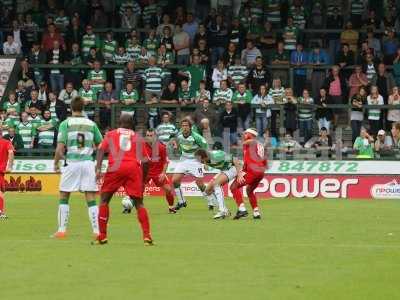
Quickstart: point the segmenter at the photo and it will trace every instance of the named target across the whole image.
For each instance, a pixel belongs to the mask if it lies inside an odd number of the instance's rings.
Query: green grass
[[[90,227],[84,202],[77,196],[71,202],[70,236],[65,242],[48,238],[56,228],[57,199],[43,196],[8,194],[8,213],[11,219],[0,222],[0,299],[8,299],[173,299],[336,299],[399,299],[400,261],[400,201],[290,200],[273,200],[260,202],[264,218],[260,221],[249,219],[237,221],[229,220],[213,221],[205,206],[205,202],[199,198],[192,199],[188,207],[177,215],[167,215],[165,201],[160,198],[147,198],[146,204],[150,212],[155,247],[144,247],[135,214],[122,216],[119,198],[113,200],[110,225],[109,244],[105,246],[90,246]],[[234,209],[232,201],[228,200],[230,208]]]

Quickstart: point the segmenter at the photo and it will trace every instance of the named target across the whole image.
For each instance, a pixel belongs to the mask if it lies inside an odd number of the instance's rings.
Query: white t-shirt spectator
[[[228,75],[227,70],[225,67],[223,70],[219,70],[218,68],[214,68],[213,71],[212,78],[213,84],[213,88],[215,89],[219,89],[220,87],[220,82],[223,80],[227,80]]]
[[[8,42],[3,43],[3,53],[6,55],[13,55],[20,54],[21,52],[21,48],[19,44],[17,42],[13,41],[10,45]]]

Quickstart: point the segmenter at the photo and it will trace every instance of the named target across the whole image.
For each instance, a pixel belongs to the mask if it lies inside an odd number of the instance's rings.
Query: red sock
[[[250,190],[252,191],[248,193],[249,201],[251,206],[253,210],[258,207],[258,202],[256,196],[254,192],[254,190]]]
[[[99,206],[98,220],[99,226],[99,232],[100,232],[99,236],[99,240],[102,240],[107,238],[107,225],[109,217],[109,208],[108,204],[102,203]]]
[[[143,234],[143,238],[150,238],[151,240],[150,231],[150,227],[148,214],[146,208],[142,207],[141,207],[137,209],[137,217],[139,222],[142,229]]]
[[[172,193],[173,192],[166,192],[166,199],[168,203],[169,206],[173,206],[174,202],[174,197]]]
[[[236,189],[231,189],[231,191],[233,195],[234,200],[235,200],[238,207],[242,204],[243,204],[243,197],[242,192],[240,188],[234,188]]]
[[[4,213],[4,204],[5,200],[4,202],[4,196],[2,195],[0,195],[0,212]]]

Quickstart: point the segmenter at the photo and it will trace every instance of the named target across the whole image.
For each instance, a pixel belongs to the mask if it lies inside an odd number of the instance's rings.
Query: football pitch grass
[[[120,198],[113,198],[109,232],[109,244],[104,246],[90,246],[91,236],[86,207],[80,195],[74,196],[71,202],[71,215],[68,239],[64,240],[54,240],[49,237],[56,229],[57,198],[32,194],[28,195],[8,194],[7,208],[10,219],[0,222],[0,299],[173,299],[347,299],[399,299],[400,261],[400,202],[389,200],[361,201],[335,200],[279,199],[260,201],[263,216],[262,220],[247,219],[236,221],[231,219],[215,221],[211,219],[212,213],[207,211],[205,201],[200,198],[189,198],[189,206],[175,215],[167,215],[165,199],[161,198],[146,198],[146,205],[149,209],[153,235],[157,246],[147,248],[143,245],[135,214],[121,215]],[[233,201],[228,199],[229,208],[234,211]]]

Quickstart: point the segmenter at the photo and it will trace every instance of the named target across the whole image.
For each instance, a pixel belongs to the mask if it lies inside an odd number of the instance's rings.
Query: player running
[[[108,169],[104,177],[104,181],[101,190],[101,201],[99,207],[99,215],[98,219],[100,232],[96,240],[97,244],[107,244],[107,225],[109,217],[109,203],[113,195],[121,186],[125,188],[125,193],[133,200],[137,211],[137,217],[142,230],[145,245],[153,245],[153,241],[150,232],[150,227],[148,214],[146,209],[143,204],[143,173],[143,169],[147,169],[147,157],[144,148],[143,142],[133,130],[133,119],[131,115],[123,113],[120,117],[120,128],[108,132],[100,146],[97,154],[96,177],[99,179],[101,175],[101,168],[105,153],[108,153]]]
[[[5,213],[5,183],[4,174],[12,171],[13,164],[14,158],[14,147],[10,141],[3,138],[1,126],[0,127],[0,220],[8,218]]]
[[[222,187],[229,182],[236,178],[237,175],[241,168],[239,160],[235,159],[230,155],[223,151],[223,146],[220,142],[216,142],[213,146],[213,150],[208,152],[201,149],[196,151],[196,156],[199,156],[205,165],[210,167],[216,169],[220,170],[220,173],[215,176],[207,185],[205,192],[207,195],[211,195],[214,192],[217,199],[218,209],[219,210],[213,219],[223,219],[229,216],[230,214],[225,204],[224,197],[224,193]]]
[[[194,155],[197,149],[207,149],[208,146],[206,140],[200,135],[191,130],[192,125],[189,119],[186,118],[181,121],[181,130],[177,135],[176,139],[172,141],[174,148],[180,150],[181,154],[181,159],[176,165],[176,167],[172,176],[172,180],[176,196],[177,196],[178,202],[174,209],[178,210],[188,205],[183,195],[181,188],[181,181],[186,174],[195,177],[196,184],[206,197],[208,201],[209,208],[213,207],[215,196],[207,196],[204,192],[206,187],[203,180],[203,165]]]
[[[256,129],[250,128],[243,133],[243,169],[239,171],[237,177],[230,187],[233,197],[237,203],[238,209],[234,219],[239,219],[247,216],[248,214],[243,201],[243,197],[241,187],[246,186],[246,190],[250,204],[253,210],[253,218],[257,220],[261,218],[256,196],[254,192],[261,180],[263,179],[265,171],[267,167],[267,161],[264,152],[264,146],[257,141],[258,134]]]
[[[62,122],[59,127],[58,142],[54,159],[54,169],[57,173],[60,172],[60,160],[65,158],[65,166],[61,169],[60,188],[60,196],[58,212],[58,231],[52,236],[56,238],[65,238],[66,236],[70,210],[69,204],[70,192],[84,192],[88,208],[89,219],[95,236],[99,235],[98,220],[98,209],[95,198],[98,190],[96,182],[95,167],[92,156],[95,147],[100,144],[102,140],[102,136],[96,124],[92,121],[86,118],[83,113],[84,103],[82,97],[75,97],[71,102],[72,116]]]

